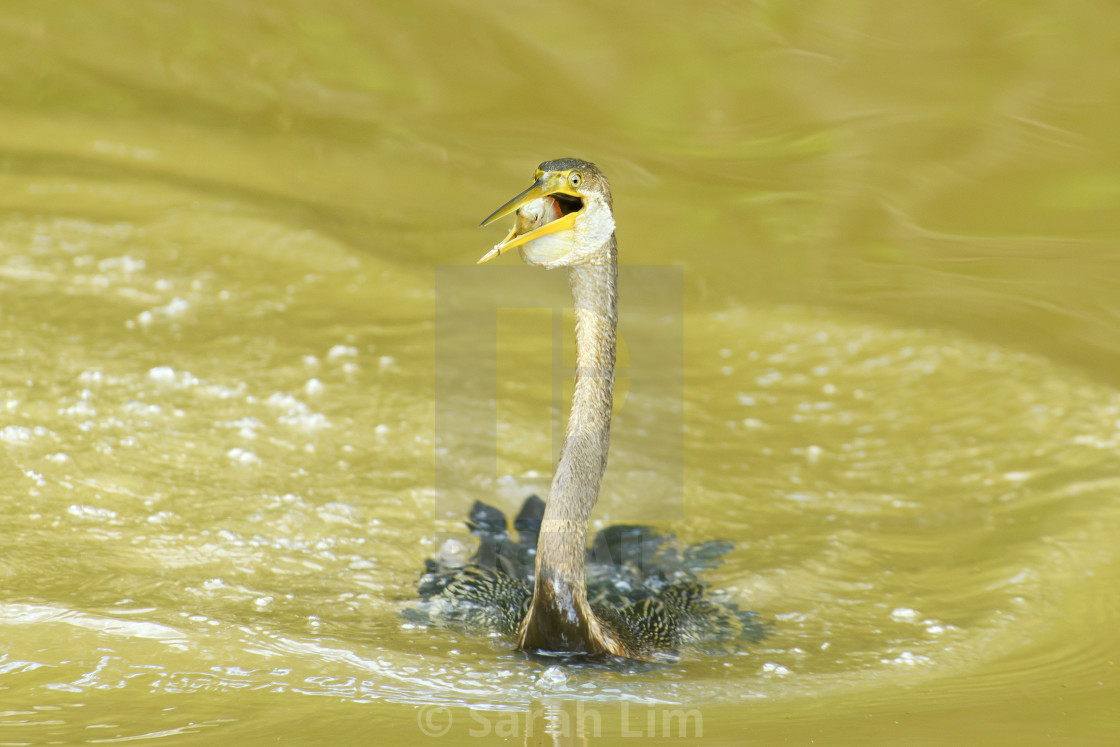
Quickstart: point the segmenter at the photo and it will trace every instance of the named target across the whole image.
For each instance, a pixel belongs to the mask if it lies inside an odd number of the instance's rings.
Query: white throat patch
[[[610,212],[603,203],[597,201],[589,204],[584,213],[576,218],[573,230],[549,234],[529,242],[519,248],[523,260],[529,265],[549,267],[566,266],[602,262],[601,253],[615,229],[615,223]]]

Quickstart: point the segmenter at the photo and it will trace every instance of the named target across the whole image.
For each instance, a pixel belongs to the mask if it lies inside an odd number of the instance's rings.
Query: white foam
[[[0,441],[11,444],[18,444],[29,443],[33,438],[33,434],[31,429],[21,426],[6,426],[0,430]]]
[[[80,400],[73,405],[60,410],[60,414],[72,417],[87,418],[96,415],[96,411],[89,403],[84,400]]]
[[[928,657],[923,655],[916,655],[908,651],[904,651],[893,659],[881,659],[881,663],[908,666],[914,666],[928,664],[933,661]]]
[[[200,380],[187,371],[177,372],[172,368],[168,366],[157,366],[149,370],[149,378],[158,383],[164,385],[171,385],[177,388],[186,388],[196,386],[200,383]]]
[[[327,352],[327,360],[332,361],[345,357],[355,357],[358,355],[358,351],[356,347],[343,345],[335,345]]]
[[[102,521],[107,521],[117,518],[117,513],[109,509],[85,505],[71,505],[66,512],[72,516],[85,520]]]
[[[166,366],[158,366],[149,370],[149,378],[163,384],[173,384],[175,379],[175,372],[173,368]]]
[[[124,405],[124,409],[129,412],[137,415],[152,416],[158,415],[162,412],[162,408],[158,405],[154,404],[149,404],[133,400]]]
[[[169,317],[178,317],[183,315],[190,306],[189,301],[176,297],[166,305],[162,307],[158,307],[155,311]]]
[[[290,395],[277,392],[269,396],[265,401],[266,405],[282,411],[278,419],[283,424],[305,430],[316,430],[329,427],[331,425],[324,414],[312,412],[305,403]]]
[[[900,621],[910,621],[918,617],[918,612],[914,609],[903,607],[894,609],[891,613],[891,617],[895,620]]]
[[[238,447],[235,447],[227,452],[227,456],[236,464],[248,466],[261,464],[260,458],[252,452]]]
[[[790,674],[790,670],[783,665],[772,662],[763,663],[761,670],[764,673],[779,676],[785,676]]]
[[[109,258],[102,260],[98,263],[98,269],[103,272],[116,270],[127,274],[131,274],[137,272],[146,268],[146,262],[142,259],[136,259],[126,255],[121,257]]]

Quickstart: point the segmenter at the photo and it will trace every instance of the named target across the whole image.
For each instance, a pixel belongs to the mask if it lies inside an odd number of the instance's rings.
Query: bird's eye
[[[581,182],[581,175],[578,173],[572,173],[569,178],[569,181],[572,187],[574,188],[579,186]]]

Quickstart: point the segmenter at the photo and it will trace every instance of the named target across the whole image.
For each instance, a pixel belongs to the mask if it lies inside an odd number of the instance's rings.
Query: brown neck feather
[[[552,483],[538,541],[534,596],[519,633],[519,648],[529,651],[626,655],[616,633],[597,618],[590,608],[586,592],[585,561],[588,520],[598,495],[607,460],[610,435],[617,324],[617,250],[612,235],[607,263],[573,266],[568,269],[575,310],[577,361],[573,402],[557,469]]]

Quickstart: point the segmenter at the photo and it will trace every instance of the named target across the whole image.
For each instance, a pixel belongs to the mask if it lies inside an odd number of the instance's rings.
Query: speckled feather
[[[755,614],[740,611],[729,601],[709,598],[697,574],[716,565],[731,548],[729,541],[711,541],[688,546],[679,554],[671,539],[646,526],[614,525],[600,531],[587,551],[588,598],[593,611],[637,656],[689,647],[713,651],[760,639],[766,629]],[[419,588],[429,622],[480,634],[495,633],[515,639],[532,597],[535,548],[544,503],[533,495],[525,503],[514,524],[520,538],[511,539],[506,518],[500,511],[479,501],[472,510],[467,526],[479,539],[479,547],[467,565],[455,568],[438,557],[429,560]]]

